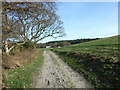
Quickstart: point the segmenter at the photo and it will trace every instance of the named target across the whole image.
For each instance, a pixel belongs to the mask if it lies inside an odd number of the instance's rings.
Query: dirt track
[[[43,52],[45,53],[43,54],[45,58],[44,62],[44,66],[43,67],[42,72],[39,72],[39,77],[37,79],[36,83],[35,88],[88,88],[92,86],[87,82],[86,81],[84,78],[77,73],[75,72],[65,63],[56,55],[51,51],[47,51],[49,50]]]

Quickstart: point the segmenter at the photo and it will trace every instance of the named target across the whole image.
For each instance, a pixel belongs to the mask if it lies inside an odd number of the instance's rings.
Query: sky
[[[56,39],[52,38],[47,38],[41,41],[43,43],[51,41],[66,40],[71,40],[85,38],[102,38],[109,37],[113,36],[118,35],[118,3],[116,2],[60,2],[58,8],[57,14],[59,15],[61,20],[62,20],[64,24],[63,25],[66,35],[65,37],[61,37]]]

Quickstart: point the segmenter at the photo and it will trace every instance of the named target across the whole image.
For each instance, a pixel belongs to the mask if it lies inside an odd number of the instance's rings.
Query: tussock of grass
[[[3,77],[4,79],[3,83],[4,82],[6,86],[6,87],[11,88],[32,88],[33,86],[32,82],[33,83],[32,79],[34,74],[37,73],[37,68],[38,68],[42,67],[43,63],[43,56],[42,55],[43,51],[41,50],[40,49],[37,57],[37,58],[33,60],[26,65],[22,67],[17,68],[10,70],[6,71],[7,77]]]
[[[119,78],[120,72],[120,67],[117,65],[120,63],[120,59],[119,61],[118,57],[120,54],[118,46],[120,45],[118,42],[118,36],[113,36],[115,37],[106,38],[92,41],[84,43],[73,45],[66,47],[53,49],[63,60],[75,70],[80,73],[84,74],[84,75],[88,81],[89,81],[97,88],[112,88],[119,87],[120,85],[120,76]]]

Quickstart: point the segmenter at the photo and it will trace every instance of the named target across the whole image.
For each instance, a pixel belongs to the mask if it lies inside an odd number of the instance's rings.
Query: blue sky
[[[50,38],[44,39],[42,42],[44,43],[45,42],[57,40],[69,40],[85,38],[101,38],[113,36],[118,34],[118,3],[116,2],[61,2],[59,5],[58,12],[57,12],[61,19],[64,23],[64,25],[65,33],[68,34],[64,37],[63,37],[56,39]]]

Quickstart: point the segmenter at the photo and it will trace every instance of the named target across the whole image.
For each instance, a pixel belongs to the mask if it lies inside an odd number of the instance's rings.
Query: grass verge
[[[44,60],[43,54],[43,50],[38,50],[38,54],[36,59],[32,60],[30,63],[25,66],[17,68],[10,70],[8,70],[6,71],[7,77],[3,77],[4,79],[4,81],[3,81],[5,84],[7,88],[32,88],[33,86],[33,80],[32,82],[33,74],[34,76],[36,72],[37,73],[38,68],[41,68],[43,64]]]

